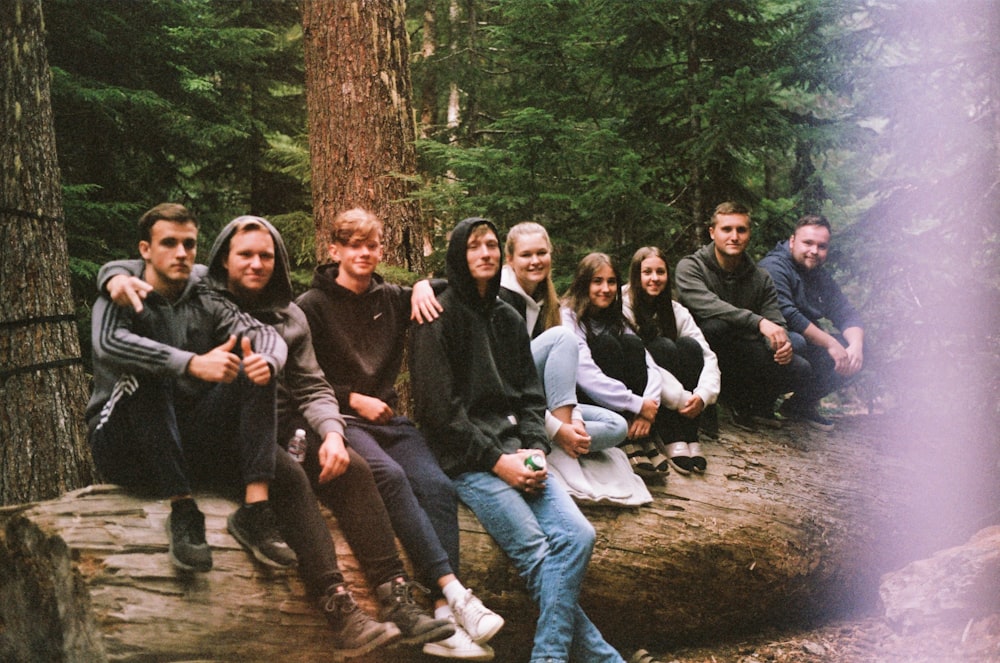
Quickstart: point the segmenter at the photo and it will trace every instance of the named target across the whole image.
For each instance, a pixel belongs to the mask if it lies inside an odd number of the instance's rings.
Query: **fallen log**
[[[672,473],[664,484],[651,486],[654,504],[640,508],[584,507],[598,534],[581,603],[608,639],[625,653],[637,647],[745,634],[762,627],[806,622],[875,600],[891,524],[906,498],[906,491],[893,489],[908,472],[905,458],[884,455],[869,417],[843,417],[835,434],[821,434],[799,426],[752,436],[724,426],[720,441],[703,445],[709,461],[706,475],[682,477]],[[329,661],[328,627],[307,599],[294,572],[272,571],[255,564],[226,531],[225,519],[235,506],[222,498],[199,495],[215,565],[209,574],[186,575],[174,571],[166,556],[165,520],[169,505],[132,496],[113,486],[92,486],[55,500],[0,509],[0,661],[128,661]],[[503,662],[526,660],[537,615],[514,569],[468,510],[461,509],[462,578],[492,608],[506,617],[508,625],[492,643]],[[331,520],[342,565],[363,606],[375,610],[353,556]],[[357,661],[426,661],[417,648],[398,647]]]

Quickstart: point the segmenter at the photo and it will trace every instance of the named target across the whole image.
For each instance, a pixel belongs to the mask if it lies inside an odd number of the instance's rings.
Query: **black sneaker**
[[[228,530],[236,540],[250,552],[259,562],[274,568],[294,568],[297,564],[296,555],[282,538],[278,530],[274,513],[268,501],[245,504],[230,515],[227,521]]]
[[[764,409],[760,411],[754,411],[751,416],[754,423],[760,426],[773,429],[781,429],[783,426],[783,418],[777,414],[771,409]]]
[[[169,541],[169,558],[177,568],[187,571],[207,572],[213,567],[211,551],[206,541],[205,535],[204,516],[192,498],[185,498],[173,502],[166,523]]]
[[[319,600],[319,607],[334,632],[334,640],[332,652],[336,658],[343,658],[359,656],[396,641],[402,636],[399,628],[391,622],[378,622],[361,610],[343,584],[338,584],[330,587]]]
[[[783,408],[782,413],[789,419],[795,421],[801,421],[806,423],[811,427],[817,430],[826,431],[834,430],[835,424],[833,420],[821,415],[817,407],[813,407],[812,409],[800,410],[793,408]]]
[[[731,422],[735,427],[748,432],[756,432],[756,425],[748,407],[744,406],[731,406]]]
[[[719,440],[718,405],[712,404],[704,409],[701,415],[699,423],[699,431],[711,440]]]
[[[418,583],[401,576],[376,587],[376,596],[381,606],[380,619],[393,622],[399,627],[403,637],[402,642],[409,644],[419,644],[441,640],[452,636],[455,632],[455,624],[449,619],[435,619],[418,605],[411,594],[414,589],[427,594],[428,590]]]

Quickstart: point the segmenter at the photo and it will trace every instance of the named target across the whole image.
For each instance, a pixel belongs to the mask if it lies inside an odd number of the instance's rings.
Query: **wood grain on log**
[[[807,619],[871,599],[877,591],[885,533],[903,493],[885,489],[906,473],[903,460],[882,455],[864,416],[842,419],[835,434],[818,434],[800,426],[765,435],[746,435],[724,427],[720,442],[704,444],[710,468],[704,476],[680,477],[671,473],[665,485],[651,486],[654,504],[639,508],[584,507],[598,537],[581,603],[608,639],[624,651],[656,643],[704,640]],[[24,539],[48,537],[73,560],[66,577],[51,579],[51,586],[77,583],[83,588],[74,599],[80,640],[97,639],[110,660],[328,661],[329,631],[319,613],[308,603],[295,572],[275,572],[255,564],[226,531],[225,518],[236,506],[218,497],[199,495],[215,565],[209,574],[185,575],[174,570],[168,562],[165,526],[168,504],[129,495],[112,486],[94,486],[54,500],[0,511],[5,525],[0,570],[6,588],[20,574],[10,560],[27,555]],[[499,662],[526,660],[537,614],[512,566],[468,510],[461,508],[462,580],[509,623],[493,642]],[[366,610],[375,609],[354,558],[331,520],[343,569]],[[0,649],[25,636],[12,630],[34,608],[16,605],[5,588]],[[424,661],[417,648],[398,647],[360,661]],[[865,474],[845,471],[845,467],[867,467]],[[95,638],[85,633],[90,622],[100,635]]]

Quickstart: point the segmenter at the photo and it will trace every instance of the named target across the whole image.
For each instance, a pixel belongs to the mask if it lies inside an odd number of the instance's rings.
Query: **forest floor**
[[[961,623],[940,623],[909,632],[900,632],[885,618],[881,605],[865,607],[854,616],[836,618],[820,626],[760,633],[727,642],[710,642],[695,646],[678,646],[668,650],[650,650],[664,663],[1000,663],[1000,613]],[[939,549],[963,543],[968,533],[997,522],[996,468],[966,472],[962,479],[935,466],[940,457],[933,451],[941,438],[936,426],[869,413],[860,401],[834,403],[826,412],[844,421],[831,435],[837,435],[839,444],[860,443],[862,437],[870,439],[873,427],[882,450],[887,455],[906,454],[918,458],[913,483],[909,488],[914,499],[902,529],[923,530],[909,541],[910,550],[899,553],[898,567],[912,560],[929,557]],[[969,503],[993,504],[983,521],[983,509]],[[791,429],[777,434],[797,438]],[[978,461],[968,458],[966,470]],[[968,500],[969,494],[978,494],[980,499]],[[681,479],[671,474],[671,481]]]
[[[763,634],[731,643],[654,652],[663,663],[995,663],[1000,660],[1000,615],[995,615],[968,624],[949,626],[939,625],[904,634],[895,632],[884,618],[874,616],[834,622],[822,627],[807,631]]]

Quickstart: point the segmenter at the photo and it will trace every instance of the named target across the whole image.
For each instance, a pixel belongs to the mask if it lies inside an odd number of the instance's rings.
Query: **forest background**
[[[624,268],[636,247],[660,245],[675,261],[707,240],[705,226],[714,204],[733,198],[754,208],[753,258],[760,258],[806,212],[823,212],[835,226],[830,266],[866,318],[866,371],[854,394],[862,406],[898,418],[897,436],[911,436],[921,453],[941,454],[941,472],[952,489],[927,497],[928,519],[948,523],[955,538],[997,520],[1000,399],[998,380],[998,223],[1000,168],[1000,8],[991,0],[909,2],[904,0],[614,1],[604,0],[415,0],[405,6],[419,159],[416,173],[400,173],[418,206],[426,256],[418,272],[440,270],[445,232],[466,215],[488,216],[503,230],[526,219],[544,223],[554,240],[556,287],[565,287],[580,256],[605,250]],[[166,199],[187,204],[201,220],[203,256],[220,226],[241,213],[266,216],[280,228],[293,254],[297,289],[307,287],[319,250],[312,213],[301,7],[292,0],[44,0],[43,5],[70,266],[84,357],[89,367],[89,314],[97,268],[107,260],[136,255],[135,219],[146,209]],[[391,278],[415,278],[397,269]]]

